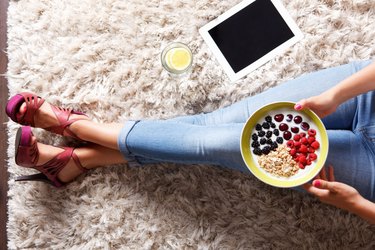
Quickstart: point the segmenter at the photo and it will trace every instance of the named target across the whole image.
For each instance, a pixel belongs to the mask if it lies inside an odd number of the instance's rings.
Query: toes
[[[19,109],[19,110],[16,115],[18,120],[23,117],[26,112],[26,103],[23,103]]]

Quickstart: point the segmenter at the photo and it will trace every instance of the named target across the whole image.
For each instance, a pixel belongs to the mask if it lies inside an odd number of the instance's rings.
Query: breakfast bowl
[[[253,175],[263,182],[276,187],[287,188],[299,186],[310,181],[320,172],[324,165],[328,154],[329,146],[327,133],[324,125],[319,117],[311,109],[305,109],[298,111],[294,109],[295,102],[275,102],[266,105],[260,108],[253,113],[246,122],[243,128],[240,141],[241,155],[246,165]]]

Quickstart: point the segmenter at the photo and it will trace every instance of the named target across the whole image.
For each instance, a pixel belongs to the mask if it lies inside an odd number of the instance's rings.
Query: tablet
[[[301,39],[303,38],[303,34],[290,16],[285,8],[279,0],[244,0],[212,21],[199,29],[200,33],[232,82],[237,80],[254,70],[281,53]]]

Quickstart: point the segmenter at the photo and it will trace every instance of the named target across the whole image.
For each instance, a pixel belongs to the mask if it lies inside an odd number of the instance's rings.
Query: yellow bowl
[[[295,103],[291,102],[276,102],[263,106],[252,114],[245,124],[242,131],[240,144],[242,157],[248,168],[257,178],[265,183],[276,187],[287,188],[299,186],[312,180],[320,171],[324,165],[328,154],[329,146],[327,133],[324,125],[321,120],[313,111],[306,109],[299,111],[294,110]],[[303,120],[308,122],[313,129],[317,130],[316,137],[320,144],[320,148],[316,152],[318,158],[310,165],[303,169],[299,169],[295,175],[288,177],[280,177],[267,172],[259,166],[256,155],[251,151],[252,134],[254,133],[256,124],[264,120],[265,116],[269,115],[273,116],[280,113],[285,114],[291,114],[294,116],[298,114],[303,117]],[[284,139],[284,144],[287,142]]]

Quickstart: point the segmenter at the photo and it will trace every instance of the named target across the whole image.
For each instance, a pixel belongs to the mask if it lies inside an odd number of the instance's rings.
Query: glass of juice
[[[161,55],[161,62],[164,68],[169,72],[173,74],[178,75],[185,73],[190,69],[192,65],[193,57],[192,53],[188,46],[182,43],[178,42],[173,42],[165,47],[162,52]]]

